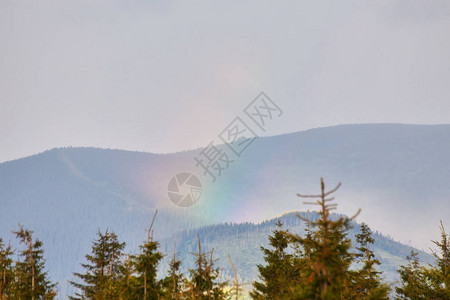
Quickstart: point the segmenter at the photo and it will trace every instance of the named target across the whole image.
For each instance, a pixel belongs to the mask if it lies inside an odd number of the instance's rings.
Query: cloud
[[[449,14],[450,8],[446,1],[340,1],[308,2],[288,1],[276,4],[268,1],[186,2],[178,1],[43,1],[42,2],[4,1],[0,4],[0,109],[1,162],[58,146],[94,146],[165,152],[204,146],[212,139],[263,89],[286,111],[283,120],[273,125],[267,135],[342,123],[377,122],[448,123],[450,60]]]

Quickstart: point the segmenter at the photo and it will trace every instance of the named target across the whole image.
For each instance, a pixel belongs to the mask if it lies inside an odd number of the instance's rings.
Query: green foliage
[[[169,271],[167,276],[163,280],[164,299],[176,300],[179,299],[184,299],[183,288],[183,276],[180,271],[181,265],[181,261],[177,259],[175,249],[173,255],[169,263]]]
[[[348,236],[353,218],[339,216],[334,219],[330,217],[330,210],[335,209],[337,205],[329,203],[335,199],[329,196],[339,189],[340,185],[330,191],[325,191],[325,185],[321,178],[321,195],[297,195],[303,198],[312,198],[317,200],[308,204],[319,205],[320,209],[318,216],[312,220],[296,215],[308,224],[306,231],[304,236],[282,231],[280,226],[269,239],[274,251],[262,248],[267,266],[258,266],[260,282],[254,282],[254,289],[250,295],[255,299],[388,299],[389,287],[383,283],[375,266],[380,264],[368,246],[374,242],[368,225],[362,224],[361,233],[356,236],[359,246],[357,255],[352,250],[352,243]],[[351,268],[358,257],[363,268],[355,271]],[[285,252],[289,245],[295,250],[291,255]]]
[[[319,200],[312,203],[320,206],[319,218],[312,220],[304,220],[309,223],[309,228],[305,238],[298,235],[290,235],[293,243],[303,250],[302,255],[306,263],[301,272],[301,281],[305,284],[297,285],[293,293],[297,299],[349,299],[352,297],[351,290],[353,273],[349,270],[354,258],[354,254],[350,251],[351,247],[351,242],[348,236],[348,231],[351,227],[351,218],[345,217],[340,217],[333,221],[329,216],[331,209],[335,208],[336,204],[328,204],[335,198],[326,198],[339,188],[339,185],[333,190],[326,192],[323,180],[321,178],[321,194],[316,196],[310,195],[299,195],[300,197],[315,198]]]
[[[411,257],[407,257],[408,263],[406,266],[401,266],[399,272],[401,279],[401,286],[396,288],[397,297],[400,299],[450,299],[450,242],[441,222],[441,241],[432,241],[438,248],[440,253],[434,252],[433,253],[436,259],[436,265],[430,265],[427,267],[421,266],[416,252],[412,252]]]
[[[14,271],[14,280],[10,289],[10,298],[15,299],[52,299],[56,296],[56,292],[54,290],[56,284],[53,283],[48,279],[47,272],[44,271],[45,267],[45,260],[43,257],[43,245],[41,241],[33,239],[33,231],[24,228],[19,223],[19,231],[13,232],[19,240],[25,247],[23,250],[19,251],[19,255],[20,259],[15,263]]]
[[[8,295],[10,295],[12,286],[14,281],[14,277],[13,260],[11,256],[14,254],[11,245],[5,246],[2,239],[0,237],[0,299],[7,299]]]
[[[135,275],[135,270],[134,265],[133,258],[127,255],[120,267],[120,277],[118,285],[120,286],[120,290],[119,299],[138,299],[137,293],[138,281]]]
[[[258,265],[259,277],[260,281],[253,282],[253,290],[249,295],[254,299],[284,299],[292,292],[293,284],[299,277],[299,273],[296,267],[298,262],[295,262],[296,258],[295,254],[289,254],[286,252],[289,245],[289,238],[286,233],[282,229],[282,224],[279,220],[277,223],[277,229],[273,231],[273,235],[269,237],[269,243],[272,249],[260,248],[263,252],[266,265]]]
[[[401,266],[398,271],[400,275],[401,282],[401,286],[396,288],[397,297],[400,299],[428,299],[425,295],[430,294],[431,288],[426,281],[424,275],[424,269],[420,264],[417,256],[417,252],[411,251],[411,255],[406,257],[408,262],[406,266]]]
[[[380,276],[381,272],[377,271],[375,267],[381,264],[379,260],[375,258],[374,252],[370,249],[370,245],[373,245],[375,241],[372,237],[372,232],[366,223],[362,223],[360,233],[356,235],[356,240],[359,246],[355,248],[359,251],[356,256],[363,265],[362,269],[358,270],[355,275],[355,288],[354,292],[356,297],[359,299],[389,299],[390,287],[383,282]]]
[[[83,274],[79,273],[73,273],[77,278],[81,279],[82,283],[70,282],[74,287],[79,289],[82,293],[77,293],[75,297],[71,297],[71,299],[117,299],[122,294],[121,285],[123,281],[121,272],[123,269],[121,262],[122,252],[126,243],[120,243],[116,234],[107,231],[103,234],[98,230],[98,239],[93,241],[92,253],[85,256],[88,263],[82,264],[82,266],[87,272]]]
[[[266,264],[258,264],[259,280],[253,283],[253,289],[249,295],[254,299],[318,299],[322,300],[347,299],[389,299],[390,288],[381,278],[381,272],[377,269],[381,264],[374,254],[372,248],[375,241],[368,226],[362,222],[359,233],[355,235],[357,246],[353,247],[349,235],[354,217],[333,216],[329,213],[337,206],[329,203],[335,199],[330,196],[340,187],[325,192],[325,185],[321,179],[321,195],[298,195],[304,198],[313,198],[320,209],[312,220],[303,215],[296,215],[307,224],[306,232],[302,236],[283,229],[281,221],[276,222],[277,227],[269,237],[269,248],[261,247]],[[123,300],[192,299],[229,299],[232,294],[236,299],[241,296],[237,273],[229,255],[234,274],[235,284],[233,288],[221,279],[219,269],[213,256],[214,249],[203,253],[199,235],[194,268],[189,269],[189,278],[181,273],[181,262],[174,251],[166,277],[158,279],[158,267],[164,255],[159,249],[161,245],[150,237],[150,226],[148,239],[139,247],[139,254],[124,256],[123,251],[125,246],[114,233],[98,231],[97,238],[93,241],[91,254],[86,255],[87,263],[81,264],[86,273],[73,273],[81,282],[69,282],[80,291],[70,299],[119,299]],[[0,300],[13,299],[55,299],[55,284],[51,283],[44,269],[45,263],[41,241],[33,239],[33,231],[24,229],[19,223],[19,231],[13,232],[24,247],[18,253],[18,260],[14,262],[12,258],[14,254],[11,245],[6,246],[0,238]],[[407,257],[407,264],[398,270],[402,284],[395,289],[398,299],[450,299],[450,242],[441,222],[441,241],[433,241],[439,250],[433,253],[436,259],[436,265],[421,266],[416,251]]]
[[[214,248],[209,252],[202,252],[200,240],[198,236],[198,252],[194,254],[196,258],[196,267],[189,270],[191,280],[187,281],[188,289],[187,293],[189,294],[190,299],[225,299],[227,293],[224,289],[227,283],[223,282],[218,283],[219,273],[219,269],[214,266],[216,261],[213,257]]]
[[[162,292],[161,282],[157,280],[157,268],[161,259],[163,258],[163,254],[158,251],[159,243],[155,241],[149,240],[140,246],[141,253],[133,258],[135,267],[135,271],[137,275],[137,294],[139,299],[160,299]]]

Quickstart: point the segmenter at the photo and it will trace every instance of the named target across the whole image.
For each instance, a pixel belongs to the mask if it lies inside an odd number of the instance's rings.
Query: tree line
[[[291,233],[279,220],[276,228],[268,238],[270,248],[261,247],[265,263],[257,266],[259,279],[253,283],[250,293],[252,299],[387,299],[393,296],[397,299],[450,299],[450,242],[442,224],[440,241],[433,241],[439,250],[433,253],[437,264],[424,266],[419,262],[417,253],[413,252],[407,258],[407,263],[398,270],[400,281],[396,288],[385,282],[377,268],[380,264],[371,249],[374,242],[370,228],[363,222],[354,246],[348,236],[352,221],[358,214],[352,217],[341,216],[335,219],[330,218],[330,212],[336,208],[333,195],[340,187],[326,191],[324,182],[321,178],[321,192],[317,195],[297,195],[312,200],[306,204],[318,205],[319,209],[318,217],[312,220],[296,215],[307,223],[306,232],[302,235]],[[99,230],[91,245],[91,253],[85,255],[86,262],[81,264],[83,272],[73,273],[74,279],[69,283],[78,291],[70,299],[221,299],[238,299],[244,294],[230,255],[229,258],[235,277],[231,282],[224,282],[220,277],[220,271],[215,263],[214,250],[204,251],[199,239],[193,267],[184,275],[181,270],[182,262],[177,257],[175,248],[169,263],[168,271],[161,279],[158,275],[158,269],[163,258],[159,242],[153,239],[152,227],[156,216],[156,212],[146,238],[136,255],[124,254],[125,243],[113,232]],[[23,248],[17,252],[0,240],[0,299],[56,299],[56,286],[46,273],[42,242],[33,238],[33,231],[24,228],[19,223],[19,230],[13,232]]]

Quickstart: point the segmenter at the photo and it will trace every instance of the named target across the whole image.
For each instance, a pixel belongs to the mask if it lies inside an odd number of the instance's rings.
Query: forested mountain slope
[[[357,221],[366,221],[374,229],[422,249],[432,246],[430,239],[439,239],[438,225],[440,219],[449,224],[450,207],[447,202],[450,192],[450,125],[425,126],[419,125],[373,124],[369,125],[347,125],[317,129],[258,139],[239,157],[232,157],[234,161],[213,184],[195,164],[194,157],[198,156],[200,149],[169,154],[157,154],[93,148],[65,148],[53,149],[40,154],[0,164],[0,235],[6,242],[12,238],[11,230],[16,230],[18,222],[35,231],[35,235],[44,242],[50,275],[57,281],[64,282],[71,277],[71,272],[79,270],[79,264],[90,249],[90,243],[98,229],[115,231],[128,245],[128,251],[134,250],[145,237],[155,209],[160,209],[154,229],[156,239],[167,239],[174,233],[189,229],[226,222],[259,222],[265,219],[270,219],[287,211],[307,209],[296,196],[296,192],[313,193],[318,192],[320,176],[331,186],[340,181],[344,184],[338,194],[339,213],[352,214],[359,208],[363,210]],[[190,208],[178,208],[167,198],[167,186],[172,176],[181,172],[192,172],[201,180],[203,189],[199,202]],[[221,146],[222,151],[229,151],[226,146]]]

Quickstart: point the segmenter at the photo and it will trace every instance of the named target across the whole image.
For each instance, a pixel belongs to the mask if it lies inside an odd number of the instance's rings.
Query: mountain
[[[90,243],[98,229],[115,231],[127,244],[131,252],[144,238],[155,209],[159,209],[155,230],[155,238],[163,240],[180,231],[226,222],[259,222],[290,211],[307,209],[295,193],[317,193],[319,186],[319,177],[324,177],[326,183],[333,187],[339,180],[344,184],[338,193],[339,213],[351,215],[360,207],[362,212],[358,219],[366,221],[371,227],[410,245],[425,249],[431,245],[430,239],[439,239],[438,223],[441,218],[447,225],[450,208],[447,201],[450,190],[450,125],[425,126],[421,125],[368,124],[337,126],[256,139],[240,156],[234,155],[226,145],[219,145],[218,149],[227,154],[232,161],[214,183],[196,164],[194,158],[199,156],[202,149],[169,154],[157,154],[93,148],[65,148],[53,149],[40,154],[0,164],[0,234],[6,241],[12,238],[10,231],[17,229],[18,222],[35,231],[36,236],[43,240],[51,276],[60,281],[71,277],[71,272],[80,270],[78,264],[90,250]],[[201,199],[192,207],[178,207],[169,200],[167,193],[168,183],[175,174],[189,172],[198,177],[202,185]]]
[[[234,277],[232,268],[228,258],[228,254],[232,259],[237,271],[240,283],[247,290],[251,289],[251,283],[258,279],[257,264],[265,264],[260,246],[271,248],[268,244],[268,237],[276,228],[277,220],[281,221],[285,230],[304,236],[307,223],[298,218],[297,213],[305,219],[314,219],[319,216],[316,212],[292,212],[257,224],[249,222],[237,224],[233,223],[228,223],[206,226],[192,230],[186,230],[175,234],[161,241],[161,248],[163,252],[168,254],[163,265],[167,266],[168,260],[172,258],[175,243],[177,257],[182,260],[185,273],[188,267],[194,267],[195,259],[192,253],[198,252],[198,238],[200,238],[203,251],[210,251],[214,248],[214,257],[218,259],[216,263],[221,269],[223,278],[231,283]],[[405,256],[410,255],[411,250],[418,250],[411,247],[395,241],[377,232],[373,232],[373,237],[375,241],[373,248],[376,257],[381,263],[379,270],[383,272],[384,279],[392,285],[396,284],[399,279],[397,271],[400,265],[406,264]],[[427,264],[434,264],[434,256],[422,251],[418,251],[420,262]],[[349,232],[349,236],[352,240],[353,245],[357,245],[355,237],[360,231],[360,224],[352,222],[353,227]],[[340,216],[336,214],[331,214],[332,220]],[[162,268],[163,274],[166,269]]]

